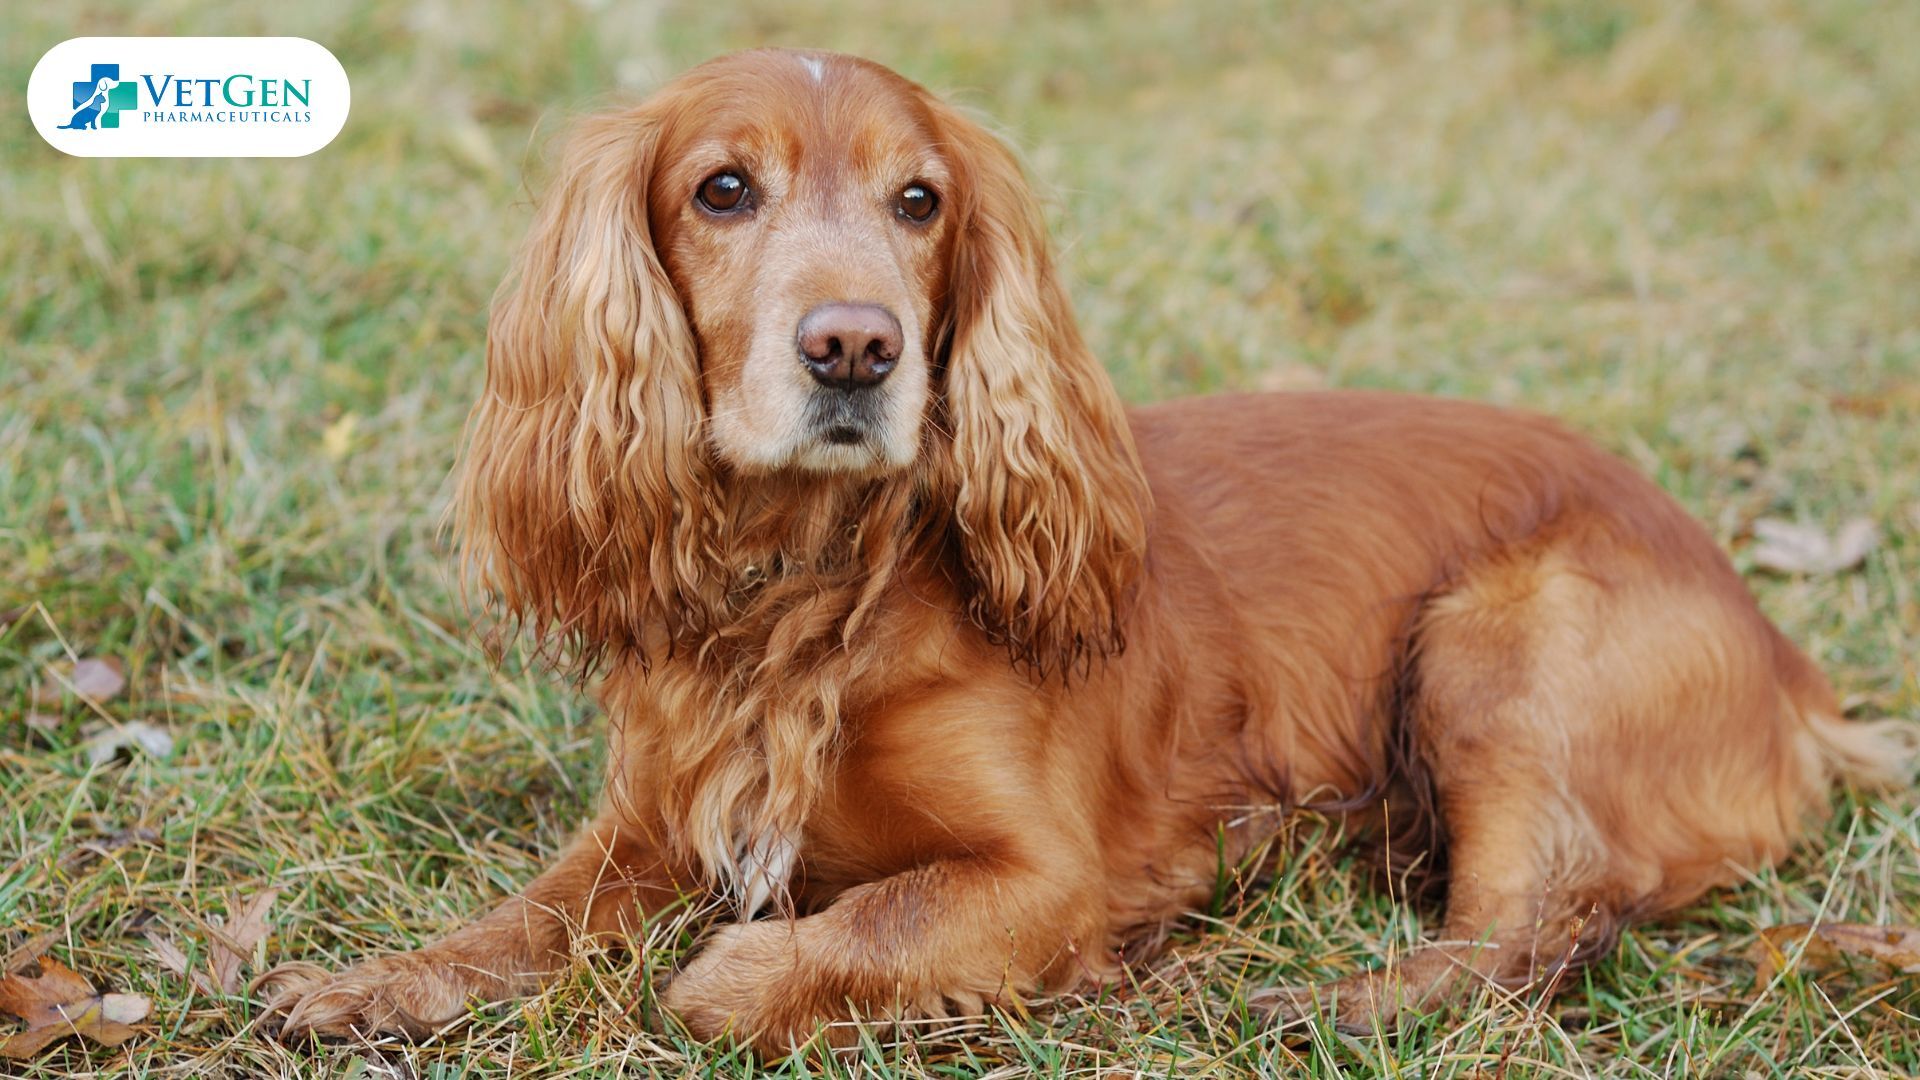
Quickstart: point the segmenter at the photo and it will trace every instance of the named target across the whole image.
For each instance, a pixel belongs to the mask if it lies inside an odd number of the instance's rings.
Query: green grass
[[[193,921],[271,884],[284,888],[261,960],[343,961],[428,940],[533,876],[591,804],[600,759],[599,722],[580,696],[515,659],[495,667],[471,643],[435,532],[464,413],[480,382],[485,303],[528,219],[525,174],[568,114],[648,88],[711,53],[762,43],[814,44],[867,54],[993,115],[1023,146],[1044,190],[1088,335],[1131,400],[1256,386],[1388,386],[1513,403],[1559,414],[1654,474],[1741,558],[1754,518],[1877,519],[1887,537],[1861,570],[1835,578],[1753,578],[1768,611],[1824,663],[1859,713],[1916,717],[1920,496],[1920,5],[1857,0],[1628,3],[1606,0],[1344,4],[996,2],[929,15],[870,0],[817,4],[198,4],[8,4],[0,13],[0,614],[0,720],[0,951],[49,933],[54,953],[102,985],[153,996],[152,1032],[116,1051],[65,1045],[25,1075],[746,1075],[744,1057],[670,1034],[649,987],[686,945],[673,926],[642,956],[591,955],[543,997],[482,1010],[468,1028],[429,1045],[284,1049],[249,1030],[255,1003],[191,993],[152,960],[148,935],[197,941]],[[1915,982],[1799,974],[1758,986],[1744,957],[1758,927],[1812,917],[1920,923],[1920,801],[1839,793],[1831,824],[1788,862],[1661,924],[1641,927],[1549,1005],[1491,1000],[1385,1040],[1263,1033],[1236,1002],[1247,988],[1345,973],[1418,939],[1422,912],[1392,902],[1314,822],[1272,882],[1228,881],[1237,902],[1185,926],[1168,954],[1101,998],[1043,1003],[823,1068],[940,1075],[1792,1075],[1920,1072]],[[301,34],[328,44],[354,79],[354,115],[335,144],[307,160],[141,161],[64,159],[27,125],[23,86],[40,52],[71,35],[199,32]],[[179,741],[172,757],[87,766],[82,708],[45,733],[22,722],[32,696],[68,654],[124,657],[133,685],[107,713],[167,726]],[[96,853],[80,846],[128,829],[152,829],[153,841]]]

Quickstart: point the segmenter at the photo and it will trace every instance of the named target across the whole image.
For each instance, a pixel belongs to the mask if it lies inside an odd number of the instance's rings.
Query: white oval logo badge
[[[31,73],[26,100],[35,127],[49,144],[67,154],[90,157],[298,157],[326,146],[346,124],[351,97],[346,70],[326,48],[307,39],[288,37],[91,37],[65,40],[44,55]]]

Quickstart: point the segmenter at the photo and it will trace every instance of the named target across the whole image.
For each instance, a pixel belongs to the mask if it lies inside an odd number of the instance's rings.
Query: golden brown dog
[[[589,120],[577,132],[491,318],[486,389],[471,418],[456,518],[474,578],[566,668],[596,675],[613,745],[603,812],[550,870],[487,917],[428,947],[328,975],[303,964],[272,979],[287,1032],[424,1031],[461,1014],[465,1002],[523,993],[566,962],[573,934],[619,931],[690,890],[730,897],[740,920],[719,928],[662,994],[693,1032],[788,1048],[835,1019],[946,1013],[1112,977],[1122,952],[1209,895],[1217,869],[1268,838],[1285,808],[1427,811],[1448,884],[1442,937],[1384,969],[1326,988],[1342,1024],[1386,1022],[1476,978],[1516,984],[1602,951],[1620,921],[1665,912],[1783,853],[1838,773],[1896,776],[1906,752],[1890,729],[1843,723],[1823,675],[1765,619],[1711,538],[1648,480],[1548,420],[1474,405],[1364,393],[1220,397],[1126,411],[1081,339],[1049,253],[1041,215],[1011,154],[964,116],[885,68],[841,55],[761,50],[704,64],[635,109]]]

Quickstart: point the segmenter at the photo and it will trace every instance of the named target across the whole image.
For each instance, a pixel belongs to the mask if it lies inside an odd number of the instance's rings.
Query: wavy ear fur
[[[569,138],[557,179],[538,204],[535,222],[493,304],[488,335],[485,391],[470,415],[453,516],[467,582],[488,590],[549,652],[585,674],[610,647],[631,646],[645,653],[642,626],[663,627],[674,636],[704,608],[699,599],[718,575],[704,572],[703,507],[711,480],[689,437],[703,417],[694,339],[680,302],[655,253],[648,223],[646,195],[660,123],[645,108],[587,119]]]
[[[1123,618],[1144,562],[1150,499],[1124,410],[1108,375],[1086,348],[1052,263],[1043,215],[1013,155],[994,136],[946,105],[933,106],[955,174],[953,199],[957,227],[948,311],[944,399],[952,445],[945,486],[951,497],[972,618],[1001,638],[1015,657],[1043,672],[1070,669],[1083,658],[1111,654],[1123,647]]]

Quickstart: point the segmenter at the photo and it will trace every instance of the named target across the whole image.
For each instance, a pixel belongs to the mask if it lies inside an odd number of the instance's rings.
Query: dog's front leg
[[[1085,860],[1067,857],[1049,863],[1020,859],[950,858],[847,890],[817,915],[725,925],[666,990],[663,999],[697,1037],[711,1038],[729,1031],[769,1054],[805,1045],[825,1024],[848,1019],[895,1019],[979,1013],[988,1003],[1074,982],[1080,975],[1103,969],[1105,907]],[[827,1030],[832,1045],[851,1041],[851,1024]]]
[[[314,1033],[340,1035],[394,1032],[420,1037],[461,1016],[470,1000],[498,1000],[529,992],[566,965],[574,935],[616,934],[638,927],[641,917],[674,902],[679,895],[655,846],[642,831],[607,813],[587,828],[546,872],[483,918],[414,952],[377,958],[335,974],[309,963],[285,963],[261,978],[255,986],[268,997],[267,1013],[283,1015],[282,1038]]]

